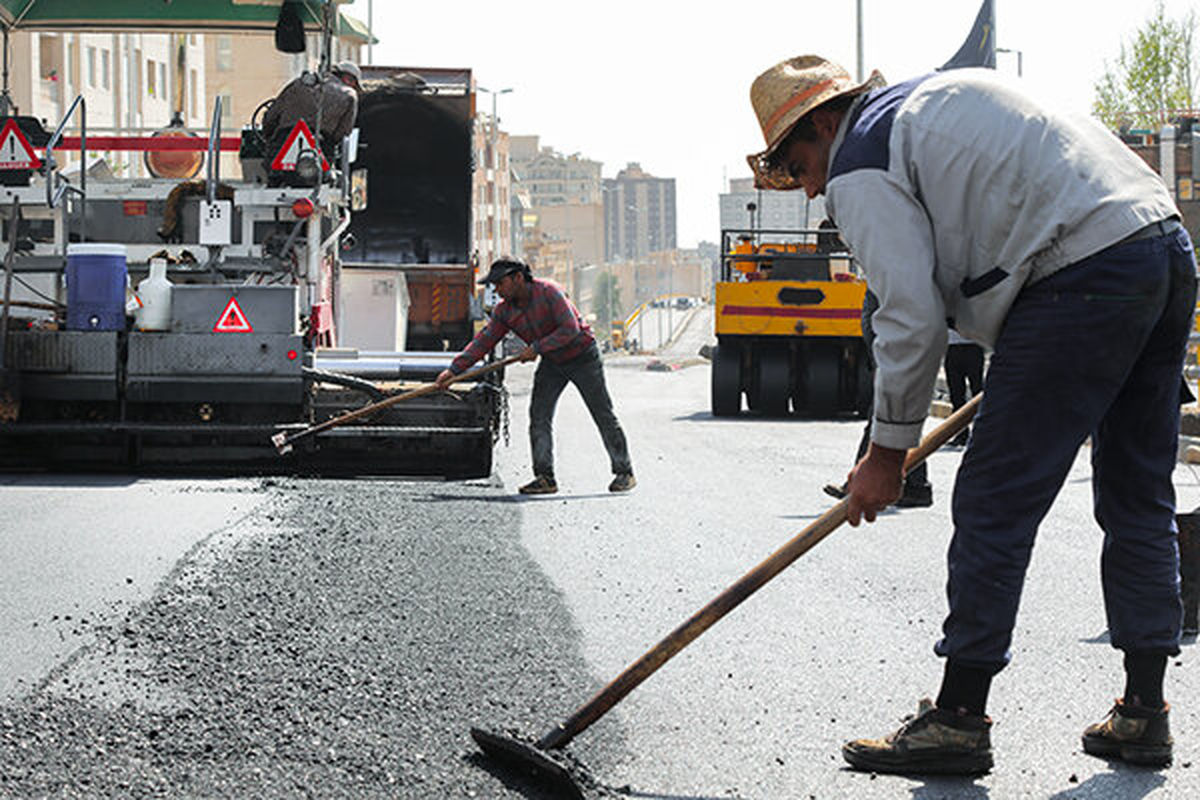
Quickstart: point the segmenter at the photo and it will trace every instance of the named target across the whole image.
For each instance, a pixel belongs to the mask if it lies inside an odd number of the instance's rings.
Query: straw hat
[[[822,104],[838,96],[859,94],[886,84],[882,76],[877,70],[864,82],[856,84],[841,66],[815,55],[803,55],[779,63],[758,76],[751,87],[751,101],[766,142],[766,149],[746,157],[754,172],[757,185],[763,188],[786,188],[779,185],[784,176],[772,175],[766,166],[766,161],[800,119]]]

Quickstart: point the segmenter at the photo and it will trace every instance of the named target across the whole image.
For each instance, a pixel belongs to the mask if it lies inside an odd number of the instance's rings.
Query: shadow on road
[[[924,784],[912,788],[911,793],[913,800],[941,800],[952,797],[956,800],[985,800],[990,797],[988,788],[974,783],[972,778],[930,778]]]
[[[132,475],[112,474],[98,474],[14,473],[12,474],[0,474],[0,485],[7,486],[41,488],[112,488],[129,486],[147,478]]]
[[[684,414],[673,417],[673,421],[716,422],[721,423],[759,423],[764,422],[789,423],[832,422],[830,423],[860,424],[865,421],[856,417],[834,418],[812,417],[795,415],[779,416],[770,416],[747,413],[730,416],[717,417],[712,414],[711,410],[698,410],[688,414]]]
[[[616,498],[628,493],[600,492],[588,494],[573,494],[560,492],[555,494],[535,495],[506,494],[502,495],[490,495],[439,493],[432,493],[425,497],[415,498],[415,502],[427,502],[460,501],[515,504],[575,500],[606,499]]]
[[[1083,798],[1114,798],[1119,797],[1125,800],[1135,800],[1145,797],[1161,787],[1167,782],[1166,776],[1152,770],[1113,763],[1113,771],[1094,775],[1078,785],[1051,795],[1047,800],[1079,800]]]

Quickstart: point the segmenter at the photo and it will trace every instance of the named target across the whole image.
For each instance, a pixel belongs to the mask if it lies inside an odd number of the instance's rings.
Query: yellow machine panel
[[[717,335],[818,336],[861,337],[861,312],[866,286],[864,282],[856,278],[846,281],[813,281],[803,282],[781,281],[720,282],[715,286],[715,331]]]
[[[819,229],[804,230],[723,229],[721,275],[715,287],[715,331],[717,342],[712,358],[712,410],[715,417],[740,414],[743,404],[751,412],[775,417],[792,413],[813,417],[829,417],[851,412],[863,415],[869,406],[872,386],[869,357],[862,340],[861,313],[867,285],[854,273],[852,260],[835,229],[824,223]]]

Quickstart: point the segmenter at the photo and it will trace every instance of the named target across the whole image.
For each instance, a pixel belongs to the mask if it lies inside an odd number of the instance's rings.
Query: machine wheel
[[[712,355],[711,395],[712,413],[716,417],[734,416],[739,413],[741,405],[741,350],[736,345],[720,344],[714,348]]]
[[[765,348],[759,353],[757,389],[758,393],[757,407],[759,411],[768,416],[785,416],[788,412],[790,395],[789,376],[789,352],[782,348]]]
[[[825,418],[834,416],[838,408],[840,382],[839,377],[840,367],[837,351],[825,348],[810,348],[807,354],[805,366],[806,409],[812,416]]]

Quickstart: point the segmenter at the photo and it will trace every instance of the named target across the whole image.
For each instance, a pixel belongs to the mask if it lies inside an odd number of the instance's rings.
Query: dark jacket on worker
[[[357,113],[358,100],[355,91],[336,76],[331,74],[322,81],[314,73],[306,72],[284,86],[264,115],[262,123],[263,134],[269,141],[281,131],[285,134],[293,128],[298,120],[303,119],[315,134],[319,105],[321,134],[327,145],[336,145],[353,129]]]

